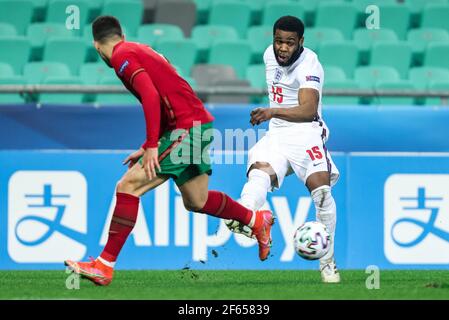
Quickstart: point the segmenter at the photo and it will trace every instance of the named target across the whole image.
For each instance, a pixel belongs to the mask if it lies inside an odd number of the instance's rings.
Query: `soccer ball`
[[[330,245],[330,235],[328,230],[325,225],[319,222],[315,221],[311,221],[305,223],[298,228],[295,232],[294,237],[294,247],[297,254],[303,258],[309,260],[314,260],[319,259],[325,255],[329,251]]]

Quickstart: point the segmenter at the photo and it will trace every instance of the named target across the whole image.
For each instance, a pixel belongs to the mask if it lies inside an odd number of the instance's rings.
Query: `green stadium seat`
[[[273,31],[272,27],[268,26],[253,26],[248,30],[248,34],[247,38],[252,50],[252,56],[251,61],[254,63],[263,63],[263,55],[268,46],[272,44],[273,38]]]
[[[413,29],[408,32],[407,37],[407,41],[412,48],[413,56],[413,65],[422,65],[423,61],[424,53],[427,48],[428,44],[434,42],[449,42],[449,32],[443,29],[433,28],[422,28],[418,29]]]
[[[324,69],[324,82],[328,81],[333,82],[343,81],[347,80],[346,74],[342,68],[335,66],[326,66],[322,69]]]
[[[95,99],[95,103],[99,105],[138,105],[141,103],[130,93],[123,93],[125,94],[117,93],[113,93],[109,94],[103,93],[101,94],[97,94]],[[116,77],[105,77],[100,80],[99,85],[115,85],[123,87],[122,82]]]
[[[240,79],[244,79],[246,71],[246,69],[250,62],[251,54],[251,46],[244,40],[233,40],[235,41],[227,40],[220,40],[222,41],[217,41],[212,45],[210,54],[209,63],[212,64],[218,64],[229,65],[233,67],[236,73]]]
[[[400,76],[398,72],[395,68],[387,66],[364,66],[356,68],[354,78],[360,86],[361,88],[366,89],[370,89],[374,88],[379,81],[399,82]]]
[[[449,32],[449,4],[448,3],[444,4],[428,4],[424,9],[422,14],[422,18],[421,27],[424,28],[441,28]]]
[[[306,28],[304,36],[304,46],[318,53],[319,51],[319,46],[323,43],[330,41],[343,41],[344,37],[341,31],[337,29],[324,27],[317,27],[313,28]]]
[[[321,62],[324,66],[338,66],[342,68],[348,78],[352,78],[354,70],[359,60],[358,55],[358,51],[357,47],[353,42],[345,41],[340,42],[334,41],[330,41],[322,44],[319,49],[320,54],[319,58]]]
[[[40,93],[38,100],[40,104],[81,104],[84,100],[84,94],[76,93]],[[48,85],[80,85],[82,84],[81,80],[77,77],[62,77],[55,76],[51,77],[44,78],[43,84]]]
[[[250,5],[251,11],[251,20],[250,25],[260,25],[261,23],[262,17],[262,13],[267,2],[271,1],[273,0],[241,0],[241,1]]]
[[[395,4],[395,0],[374,0],[376,1],[368,0],[352,0],[352,4],[355,8],[357,12],[357,14],[356,23],[357,27],[365,27],[366,23],[366,21],[370,22],[371,21],[366,19],[373,13],[373,10],[369,7],[375,5],[378,9],[380,5],[386,5]],[[380,19],[381,21],[384,14],[380,13]],[[382,20],[381,23],[381,28],[383,27],[382,22]]]
[[[26,34],[29,39],[30,39],[32,48],[31,59],[35,61],[41,60],[42,58],[43,47],[48,38],[53,37],[67,37],[69,38],[75,35],[72,31],[67,29],[64,24],[58,23],[33,23],[28,26]]]
[[[122,26],[126,27],[130,35],[131,36],[135,36],[138,28],[141,24],[142,19],[143,15],[143,3],[139,0],[105,0],[105,2],[102,11],[102,15],[112,15],[116,17],[120,22]]]
[[[156,48],[158,52],[162,53],[172,64],[177,66],[181,69],[183,74],[190,75],[192,67],[196,61],[197,47],[194,41],[190,39],[184,39],[180,40],[160,40],[158,43]]]
[[[379,43],[374,44],[371,53],[370,65],[379,66],[390,66],[396,68],[400,75],[402,79],[406,79],[409,69],[411,65],[412,53],[410,46],[406,42],[390,43],[379,42]]]
[[[197,45],[198,51],[197,62],[206,62],[208,58],[210,48],[215,41],[222,40],[238,40],[239,38],[236,30],[230,26],[212,25],[201,25],[193,28],[192,33],[192,38]]]
[[[410,9],[406,6],[398,4],[386,4],[382,5],[379,5],[380,15],[380,30],[385,29],[389,29],[394,31],[399,39],[400,40],[405,40],[407,32],[409,28],[410,22],[410,15],[411,17]]]
[[[433,81],[444,81],[449,79],[449,70],[444,68],[432,67],[417,67],[415,68],[411,68],[409,72],[409,80],[414,83],[417,89],[429,89],[429,84]]]
[[[447,4],[447,0],[404,0],[405,4],[409,7],[412,13],[415,13],[422,12],[426,6],[426,5],[431,4]]]
[[[246,71],[246,78],[250,83],[252,87],[256,88],[260,88],[262,89],[267,87],[265,65],[263,64],[258,64],[254,65],[249,65]]]
[[[23,74],[26,79],[28,84],[42,84],[46,78],[51,77],[71,77],[71,72],[67,65],[57,62],[32,62],[25,65],[23,70]]]
[[[353,105],[359,105],[360,101],[359,97],[355,96],[332,96],[328,95],[324,92],[322,99],[323,105],[338,105],[342,104]],[[355,90],[360,88],[356,81],[352,80],[346,80],[342,81],[324,81],[324,90],[331,89],[346,89],[351,90],[349,89]]]
[[[0,50],[0,62],[4,62],[10,64],[14,70],[15,74],[21,74],[22,70],[24,64],[28,62],[30,55],[31,50],[31,46],[30,42],[27,38],[20,36],[15,37],[4,37],[0,38],[0,48],[8,48],[8,50]]]
[[[44,48],[43,59],[44,61],[53,62],[59,62],[67,64],[70,70],[73,75],[78,75],[79,67],[85,62],[86,54],[86,43],[83,39],[77,38],[70,39],[53,37],[53,38],[48,39]]]
[[[369,56],[371,49],[373,44],[379,42],[397,42],[398,38],[396,34],[393,30],[387,29],[372,29],[360,28],[356,30],[355,29],[353,39],[359,50],[360,54],[360,60],[362,65],[368,64]]]
[[[139,27],[137,34],[137,39],[139,42],[147,44],[151,46],[155,46],[159,40],[180,40],[185,38],[183,32],[179,26],[167,24],[149,24],[147,25],[143,25]]]
[[[102,78],[109,77],[114,77],[116,76],[113,68],[108,67],[104,62],[97,62],[93,63],[87,63],[83,64],[80,68],[80,78],[83,84],[90,85],[95,85],[99,83]]]
[[[411,91],[415,89],[413,83],[405,80],[399,81],[379,81],[375,86],[375,90],[406,90]],[[398,97],[384,96],[380,95],[373,99],[372,103],[376,104],[385,105],[414,105],[416,100],[412,97]]]
[[[449,43],[445,42],[433,42],[435,43],[430,43],[427,47],[425,54],[424,61],[424,66],[429,66],[440,67],[444,68],[449,69]]]
[[[322,2],[318,7],[316,16],[315,27],[323,27],[334,28],[341,31],[345,38],[345,39],[349,40],[351,37],[357,21],[357,9],[351,3],[329,2]]]
[[[17,32],[15,26],[9,23],[6,23],[0,22],[0,37],[4,37],[17,36]]]
[[[443,91],[447,93],[449,90],[449,82],[448,78],[445,79],[432,81],[429,85],[429,90],[436,91]],[[449,98],[445,97],[446,98],[436,97],[427,97],[425,101],[426,105],[449,106]]]
[[[89,9],[90,9],[88,0],[69,0],[71,1],[63,0],[50,0],[47,11],[46,22],[52,23],[56,23],[61,24],[65,26],[67,20],[69,16],[66,12],[67,8],[72,5],[78,7],[79,11],[79,29],[74,29],[71,31],[79,35],[81,34],[82,29],[88,21],[89,15]],[[67,22],[73,22],[70,18]]]
[[[14,76],[15,74],[14,70],[10,64],[2,62],[0,62],[0,76],[1,78],[10,77]]]
[[[24,103],[25,101],[24,97],[17,93],[4,93],[0,94],[0,104],[15,104]],[[0,86],[3,85],[25,85],[26,83],[25,79],[23,77],[17,76],[11,76],[9,77],[0,77]]]
[[[0,16],[0,22],[12,24],[16,29],[18,35],[24,35],[25,32],[28,25],[31,21],[33,13],[33,3],[29,0],[2,0],[0,4],[1,5]]]
[[[208,20],[209,16],[210,8],[212,1],[213,0],[193,0],[196,5],[197,9],[197,24],[200,25],[206,24]]]
[[[282,16],[289,15],[295,16],[300,19],[304,21],[305,17],[305,11],[303,6],[299,3],[292,2],[286,1],[272,1],[267,3],[263,11],[262,24],[273,27],[274,23]]]
[[[267,88],[266,76],[265,71],[265,65],[263,64],[254,64],[256,65],[251,65],[247,67],[246,74],[246,80],[249,81],[250,85],[254,88],[265,89]],[[265,96],[254,96],[250,97],[250,102],[256,104],[263,103],[263,98],[264,100]]]
[[[213,3],[210,10],[209,24],[214,25],[224,25],[232,27],[236,30],[240,38],[245,38],[246,36],[247,30],[250,24],[251,16],[251,8],[249,4],[237,2],[238,1],[230,2],[224,2]]]

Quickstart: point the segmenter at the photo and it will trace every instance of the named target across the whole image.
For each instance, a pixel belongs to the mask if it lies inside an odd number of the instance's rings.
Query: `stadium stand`
[[[406,89],[411,86],[416,89],[447,90],[449,67],[449,2],[445,0],[374,0],[381,13],[380,28],[367,29],[365,19],[373,12],[366,9],[373,1],[365,0],[334,0],[330,1],[304,0],[110,0],[0,0],[0,47],[9,49],[0,51],[0,77],[3,85],[9,79],[12,83],[54,83],[60,80],[64,83],[99,84],[112,83],[113,71],[103,65],[92,45],[91,23],[98,14],[111,14],[117,16],[124,26],[126,39],[148,44],[166,56],[186,79],[194,86],[209,86],[220,81],[245,81],[255,88],[264,88],[263,52],[272,43],[272,24],[280,15],[291,14],[302,18],[306,25],[304,45],[317,52],[326,72],[325,88],[355,89],[359,88]],[[354,97],[325,97],[333,103],[391,103],[397,101],[401,104],[408,102],[415,104],[448,103],[443,99],[369,99]],[[66,29],[71,22],[66,11],[68,5],[78,6],[80,19],[79,29]],[[85,95],[82,100],[101,103],[116,102],[119,96],[104,94],[96,96]],[[1,94],[1,101],[24,101],[19,94]],[[218,80],[212,75],[227,70]],[[233,67],[234,77],[229,77],[229,69]],[[209,72],[200,77],[198,69]],[[182,12],[182,15],[172,15],[173,11]],[[393,69],[399,74],[399,79]]]

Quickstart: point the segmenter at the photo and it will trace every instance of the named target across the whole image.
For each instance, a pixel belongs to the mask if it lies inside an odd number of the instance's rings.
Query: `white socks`
[[[331,187],[326,185],[314,189],[311,193],[311,195],[315,205],[316,211],[316,216],[317,220],[325,225],[328,229],[330,233],[331,237],[331,241],[330,248],[328,252],[325,256],[320,259],[320,262],[325,263],[329,262],[333,259],[334,253],[334,243],[336,223],[336,205],[331,193]]]
[[[248,180],[244,186],[242,190],[240,199],[239,203],[251,210],[256,211],[260,209],[266,201],[267,193],[271,188],[271,180],[269,174],[259,169],[252,169],[248,175]]]

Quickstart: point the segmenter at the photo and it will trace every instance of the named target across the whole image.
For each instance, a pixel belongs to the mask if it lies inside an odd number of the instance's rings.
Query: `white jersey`
[[[270,107],[287,108],[299,105],[298,98],[298,90],[304,88],[312,88],[319,91],[318,115],[322,121],[321,108],[321,104],[322,88],[324,80],[324,73],[321,65],[315,52],[307,48],[304,49],[300,56],[292,65],[285,67],[279,65],[275,57],[272,44],[265,50],[264,57],[263,56],[266,69],[266,78],[270,102]],[[299,123],[291,122],[276,118],[270,120],[269,130],[281,128],[303,128],[312,124],[310,123]]]

